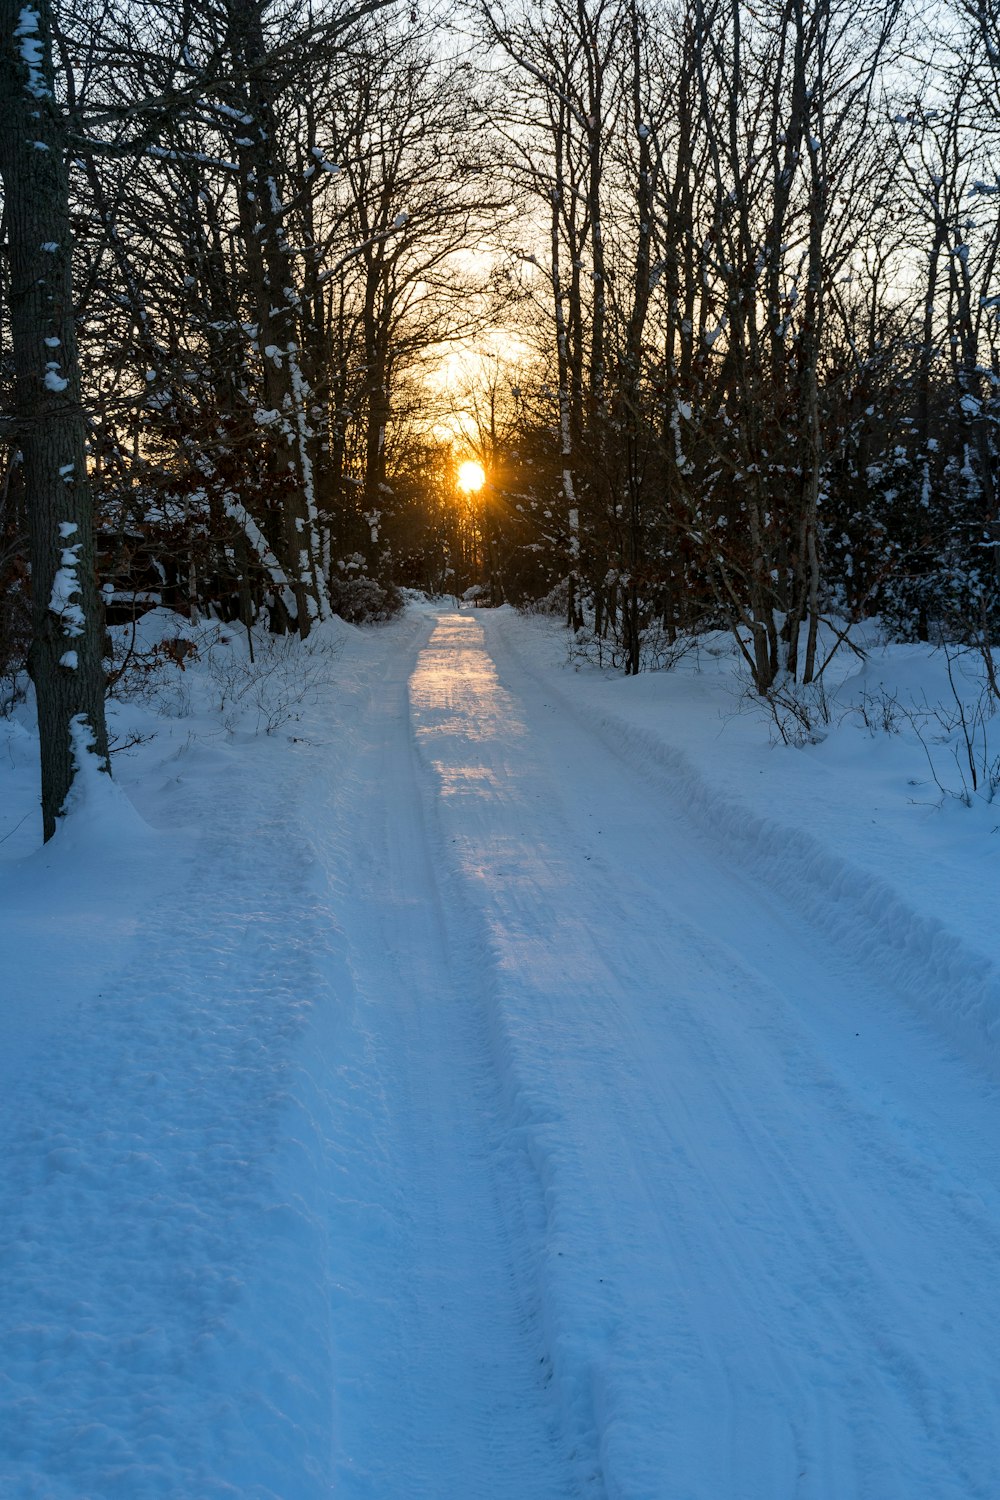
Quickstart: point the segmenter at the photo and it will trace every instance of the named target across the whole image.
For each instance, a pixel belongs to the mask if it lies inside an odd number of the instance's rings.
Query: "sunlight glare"
[[[465,493],[472,493],[481,489],[485,482],[485,473],[483,467],[476,461],[469,460],[463,462],[458,466],[457,477],[458,486]]]

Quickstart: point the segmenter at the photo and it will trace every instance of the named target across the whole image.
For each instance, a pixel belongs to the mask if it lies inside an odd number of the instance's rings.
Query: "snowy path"
[[[796,850],[776,882],[758,880],[660,769],[608,726],[586,727],[549,676],[530,668],[507,615],[415,614],[374,641],[343,708],[321,707],[294,743],[224,759],[177,794],[169,820],[204,824],[190,857],[198,887],[166,883],[95,992],[9,1081],[2,1118],[0,1494],[60,1500],[118,1497],[457,1500],[995,1500],[1000,1493],[1000,1090],[913,1011],[871,935],[826,922],[824,938],[791,909]]]
[[[396,1447],[418,1438],[397,1474],[382,1467],[371,1494],[494,1495],[560,1494],[554,1476],[513,1476],[499,1422],[493,1475],[463,1469],[479,1424],[456,1399],[439,1357],[457,1322],[480,1355],[504,1350],[483,1317],[509,1306],[508,1282],[538,1365],[549,1375],[576,1493],[628,1497],[830,1497],[996,1496],[1000,1481],[997,1437],[1000,1366],[989,1335],[997,1313],[997,1098],[891,997],[799,928],[778,902],[726,869],[718,850],[604,741],[582,728],[505,646],[503,618],[452,616],[440,620],[409,684],[414,746],[387,731],[365,803],[390,788],[376,861],[358,896],[384,923],[379,964],[355,957],[373,999],[398,991],[411,1018],[404,1051],[383,1033],[380,1050],[408,1062],[409,1090],[387,1080],[387,1109],[415,1148],[402,1173],[422,1228],[414,1258],[457,1289],[443,1319],[424,1308],[388,1339],[384,1383],[365,1392],[368,1416],[394,1411]],[[456,1145],[485,1124],[494,1141],[490,1182],[509,1252],[501,1274],[482,1234],[490,1214]],[[489,1395],[474,1354],[451,1348],[476,1407]],[[457,1066],[478,1092],[476,1112],[450,1122]],[[399,1388],[447,1392],[436,1413],[401,1400]],[[477,1057],[477,1031],[488,1041],[501,1109]]]

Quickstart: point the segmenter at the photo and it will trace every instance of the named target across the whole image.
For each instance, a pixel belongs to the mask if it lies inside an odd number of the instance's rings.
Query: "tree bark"
[[[259,0],[226,0],[231,27],[230,49],[238,66],[246,70],[246,85],[237,94],[246,132],[239,147],[239,207],[248,264],[250,291],[255,304],[264,401],[276,415],[271,424],[276,485],[280,496],[280,526],[270,540],[281,561],[295,598],[297,631],[305,639],[314,621],[329,615],[325,583],[321,573],[314,477],[314,441],[307,408],[309,391],[301,370],[297,333],[300,304],[291,253],[286,236],[285,211],[279,195],[279,172],[273,90],[266,72],[267,54]]]
[[[33,636],[29,664],[36,693],[40,734],[43,834],[51,839],[77,777],[86,771],[86,756],[93,755],[100,771],[109,772],[102,657],[103,615],[96,583],[92,503],[88,474],[73,303],[72,256],[65,129],[54,91],[51,0],[0,0],[0,174],[4,180],[15,384],[15,423],[23,458],[33,602]]]

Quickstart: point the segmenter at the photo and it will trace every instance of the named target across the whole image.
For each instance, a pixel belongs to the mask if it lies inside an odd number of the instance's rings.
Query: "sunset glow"
[[[466,493],[473,493],[481,489],[485,482],[485,472],[482,466],[476,461],[468,460],[459,464],[457,474],[457,481],[459,489]]]

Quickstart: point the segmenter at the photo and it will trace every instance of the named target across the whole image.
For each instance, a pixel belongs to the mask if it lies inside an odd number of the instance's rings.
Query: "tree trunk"
[[[259,0],[227,0],[234,62],[247,73],[244,91],[235,95],[243,112],[245,135],[240,137],[238,194],[240,218],[248,264],[250,294],[255,304],[264,403],[276,415],[269,427],[274,441],[273,462],[282,518],[269,540],[279,557],[294,595],[298,633],[306,638],[313,621],[329,614],[325,585],[320,570],[313,455],[314,442],[307,407],[310,392],[301,370],[297,334],[300,305],[291,251],[286,238],[285,210],[278,191],[279,172],[275,116]]]
[[[72,290],[72,255],[64,122],[54,97],[50,0],[0,0],[0,173],[4,181],[15,384],[15,421],[23,459],[33,598],[33,636],[29,663],[36,693],[40,731],[43,833],[51,839],[76,777],[86,771],[86,756],[93,755],[100,771],[109,772],[102,658],[103,618],[95,577],[92,502],[88,478]]]

